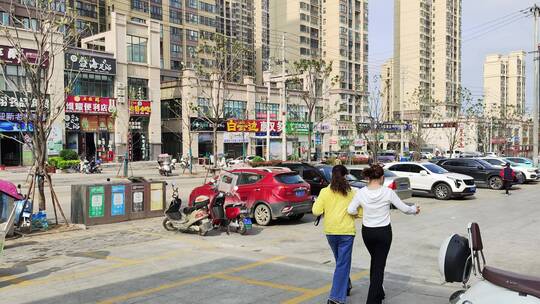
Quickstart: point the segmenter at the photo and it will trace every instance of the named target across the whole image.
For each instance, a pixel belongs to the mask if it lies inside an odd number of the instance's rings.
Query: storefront
[[[238,133],[232,132],[224,132],[223,134],[224,150],[224,154],[229,158],[235,158],[247,155],[247,146],[249,142],[249,133],[245,132]]]
[[[114,97],[114,79],[116,72],[116,60],[107,54],[78,49],[68,49],[65,54],[65,68],[64,79],[65,85],[72,88],[71,94],[66,98],[65,111],[65,128],[66,132],[65,147],[74,150],[82,157],[89,159],[99,159],[104,162],[114,161],[114,124],[116,113],[116,101]]]
[[[150,159],[150,148],[148,131],[149,129],[149,123],[151,112],[151,101],[143,100],[130,100],[130,105],[129,109],[130,115],[129,125],[128,144],[129,157],[130,161],[145,161]]]
[[[203,118],[191,117],[190,120],[190,131],[195,134],[193,144],[197,145],[198,154],[194,155],[194,157],[208,157],[213,154],[213,132],[212,134],[213,126],[209,122],[209,121]],[[222,134],[226,131],[226,125],[224,120],[217,125],[217,131]]]

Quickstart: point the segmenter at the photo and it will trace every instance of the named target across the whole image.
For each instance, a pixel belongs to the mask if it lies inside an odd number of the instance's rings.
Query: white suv
[[[447,200],[453,197],[462,197],[474,195],[476,192],[476,186],[473,178],[466,175],[449,172],[436,164],[428,163],[403,162],[401,163],[389,163],[384,166],[400,177],[408,177],[413,191],[417,193],[432,193],[438,199],[443,200]]]
[[[515,171],[518,183],[522,184],[522,183],[530,181],[537,181],[537,168],[522,167],[508,160],[500,158],[492,157],[480,158],[489,163],[496,168],[502,169],[506,164],[506,163],[510,163],[512,169]]]

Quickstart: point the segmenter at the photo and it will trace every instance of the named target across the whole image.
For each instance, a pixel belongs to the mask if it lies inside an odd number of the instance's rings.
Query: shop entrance
[[[95,133],[84,133],[85,135],[85,155],[88,160],[95,159],[96,153]]]
[[[224,152],[228,158],[237,158],[243,156],[245,148],[247,148],[247,143],[225,143],[224,146]]]
[[[0,136],[0,165],[9,166],[21,166],[22,146],[17,140],[15,140],[12,136],[16,138],[21,137],[16,134],[13,134],[8,137],[4,136]]]

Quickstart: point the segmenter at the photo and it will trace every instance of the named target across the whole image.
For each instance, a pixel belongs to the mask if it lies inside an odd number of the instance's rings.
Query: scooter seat
[[[524,294],[529,295],[540,298],[540,277],[536,277],[523,275],[518,274],[487,266],[485,266],[482,273],[483,277],[488,281],[495,285],[517,292]]]

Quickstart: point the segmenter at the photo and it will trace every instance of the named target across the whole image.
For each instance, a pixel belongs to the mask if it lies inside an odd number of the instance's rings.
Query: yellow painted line
[[[252,285],[267,287],[289,291],[294,292],[306,293],[311,291],[311,289],[304,288],[288,285],[282,284],[266,281],[261,281],[248,278],[230,275],[224,274],[217,274],[219,275],[214,275],[214,277],[225,280],[232,281],[240,282],[245,284]]]
[[[127,263],[140,262],[140,260],[131,259],[123,258],[112,256],[104,255],[94,252],[86,252],[81,254],[81,256],[82,256],[88,257],[100,260],[99,259],[124,263]]]
[[[199,276],[188,278],[181,280],[161,285],[156,287],[133,292],[118,296],[103,300],[96,304],[111,304],[124,301],[135,298],[144,296],[165,290],[182,286],[194,283],[208,279],[213,278],[217,276],[249,269],[253,268],[285,259],[285,256],[277,256],[241,266],[237,267],[230,268],[220,272],[211,273],[206,275]]]
[[[331,288],[332,284],[328,284],[317,289],[313,289],[301,295],[282,302],[282,304],[299,304],[329,292]],[[369,275],[369,270],[367,270],[357,273],[356,273],[350,276],[352,282],[363,278]]]

